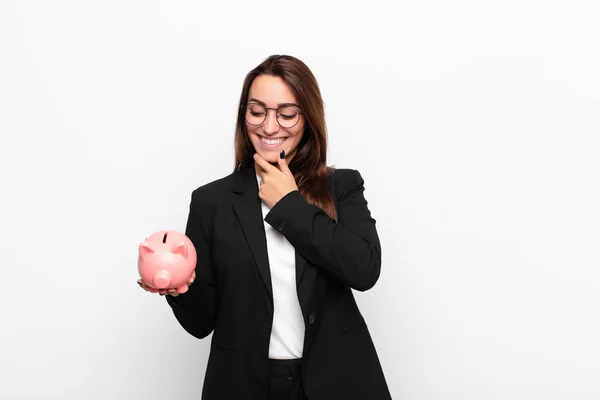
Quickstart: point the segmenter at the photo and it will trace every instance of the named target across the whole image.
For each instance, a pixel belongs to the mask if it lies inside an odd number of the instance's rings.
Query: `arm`
[[[346,179],[339,181],[338,223],[337,224],[320,208],[307,202],[303,195],[297,190],[290,192],[275,204],[265,218],[266,222],[277,229],[284,222],[282,233],[294,247],[300,253],[310,262],[322,268],[356,290],[365,291],[373,287],[379,278],[381,263],[381,247],[376,228],[376,220],[372,218],[363,194],[364,190],[364,181],[358,171],[350,170]]]
[[[199,199],[197,199],[197,191],[193,191],[185,234],[193,243],[197,254],[196,277],[193,284],[189,286],[188,291],[175,297],[168,295],[164,296],[171,307],[177,320],[186,331],[197,338],[201,339],[209,335],[214,330],[218,307],[217,284],[217,273],[211,257],[212,244],[206,234],[208,230],[206,223],[201,217]]]

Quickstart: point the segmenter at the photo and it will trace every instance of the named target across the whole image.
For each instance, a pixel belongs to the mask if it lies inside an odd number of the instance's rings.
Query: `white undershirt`
[[[305,328],[304,321],[298,299],[296,285],[295,250],[284,235],[267,223],[264,218],[270,210],[265,203],[261,201],[262,212],[265,229],[269,263],[273,290],[274,314],[269,349],[269,358],[278,359],[285,359],[302,358]],[[260,176],[256,175],[259,186],[261,181]]]

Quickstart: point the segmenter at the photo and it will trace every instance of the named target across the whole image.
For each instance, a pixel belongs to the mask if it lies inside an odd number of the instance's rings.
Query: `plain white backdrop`
[[[0,301],[0,398],[5,399],[200,399],[210,340],[195,340],[179,326],[164,298],[144,292],[137,286],[137,246],[152,232],[163,229],[184,230],[192,189],[233,172],[233,137],[236,109],[245,74],[270,54],[292,54],[307,63],[319,81],[326,104],[329,139],[328,165],[359,170],[365,179],[365,193],[382,242],[382,277],[372,290],[355,295],[371,331],[394,399],[417,400],[590,400],[600,398],[600,49],[597,1],[487,1],[339,2],[58,1],[3,0],[0,4],[0,279],[4,288]]]

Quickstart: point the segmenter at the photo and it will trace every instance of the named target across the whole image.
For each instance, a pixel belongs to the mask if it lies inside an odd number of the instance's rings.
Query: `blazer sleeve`
[[[202,218],[201,211],[203,207],[200,203],[201,198],[197,188],[192,194],[185,234],[193,242],[197,255],[197,263],[195,268],[196,278],[187,292],[174,297],[167,294],[165,297],[179,323],[190,334],[200,339],[207,337],[214,329],[218,308],[217,271],[212,259],[212,241],[206,233],[210,231],[206,223],[206,218]]]
[[[358,170],[345,170],[336,183],[337,190],[339,194],[338,207],[338,224],[319,207],[308,202],[298,190],[290,192],[274,205],[266,216],[265,221],[282,233],[300,254],[313,264],[325,270],[357,291],[366,291],[373,287],[380,276],[381,262],[381,245],[376,229],[376,220],[372,218],[364,194],[364,181]]]

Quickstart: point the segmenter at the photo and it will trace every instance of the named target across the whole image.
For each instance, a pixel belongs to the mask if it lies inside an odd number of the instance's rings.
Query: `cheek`
[[[304,125],[302,124],[303,125],[298,124],[297,126],[288,131],[292,136],[295,141],[299,141],[301,138],[303,134],[304,129]]]
[[[252,140],[256,140],[257,139],[256,134],[255,136],[256,131],[255,127],[246,125],[246,130],[248,134]]]
[[[301,128],[294,132],[293,133],[293,139],[295,143],[299,143],[303,136],[304,130],[305,129]]]

